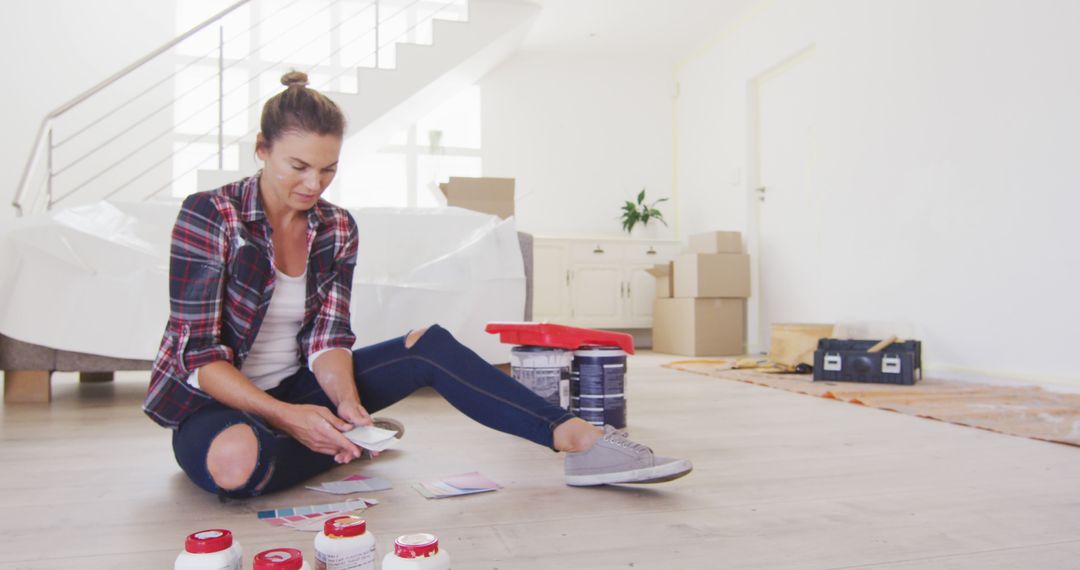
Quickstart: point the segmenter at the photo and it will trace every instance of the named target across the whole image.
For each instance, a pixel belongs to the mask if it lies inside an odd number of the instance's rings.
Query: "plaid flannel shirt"
[[[258,174],[212,191],[193,194],[184,201],[172,233],[170,261],[170,316],[153,367],[150,385],[143,409],[153,420],[172,429],[213,398],[186,381],[193,370],[222,359],[240,368],[250,351],[268,307],[275,284],[271,230],[260,200]],[[308,213],[307,243],[308,249],[306,312],[298,337],[302,364],[312,354],[327,348],[352,348],[356,338],[350,327],[350,295],[358,245],[356,223],[348,212],[321,199]]]

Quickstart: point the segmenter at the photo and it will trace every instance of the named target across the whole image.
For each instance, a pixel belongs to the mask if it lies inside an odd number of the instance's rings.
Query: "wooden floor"
[[[382,554],[397,534],[427,530],[440,536],[457,569],[638,568],[1080,568],[1080,449],[990,433],[836,402],[659,368],[666,356],[645,354],[631,358],[629,399],[631,435],[665,454],[692,458],[696,471],[682,480],[650,487],[572,489],[563,485],[560,455],[475,425],[431,393],[417,394],[389,411],[408,425],[401,448],[375,460],[342,467],[317,480],[336,479],[358,471],[391,479],[394,489],[370,494],[382,502],[366,513]],[[0,568],[169,569],[188,532],[211,527],[231,528],[245,547],[248,568],[252,553],[277,546],[297,547],[311,556],[313,535],[267,526],[253,515],[259,509],[328,502],[329,496],[301,489],[225,505],[190,484],[172,460],[168,431],[157,427],[138,411],[147,376],[131,373],[108,385],[78,385],[70,376],[57,378],[52,405],[6,406],[0,414]],[[476,469],[506,487],[495,493],[436,501],[426,500],[409,487],[411,482]]]

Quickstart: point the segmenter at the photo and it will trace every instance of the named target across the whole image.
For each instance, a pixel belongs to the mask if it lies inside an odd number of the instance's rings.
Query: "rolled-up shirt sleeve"
[[[332,270],[327,274],[319,277],[318,289],[321,301],[305,345],[304,357],[317,356],[320,352],[333,348],[351,349],[357,339],[352,330],[350,306],[352,285],[358,250],[358,236],[356,223],[348,212],[342,210],[340,215],[334,220],[336,237],[334,262]]]
[[[170,264],[170,321],[177,338],[176,365],[186,375],[214,361],[224,360],[232,362],[234,358],[233,350],[222,342],[222,308],[228,248],[228,238],[225,220],[210,197],[204,194],[195,194],[185,200],[172,233]]]

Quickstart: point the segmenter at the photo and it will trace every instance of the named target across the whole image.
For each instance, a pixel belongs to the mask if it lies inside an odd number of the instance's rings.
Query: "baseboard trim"
[[[983,369],[929,362],[924,364],[924,376],[952,380],[1003,385],[1023,385],[1036,386],[1060,392],[1080,393],[1080,378],[1069,378],[1033,373]]]

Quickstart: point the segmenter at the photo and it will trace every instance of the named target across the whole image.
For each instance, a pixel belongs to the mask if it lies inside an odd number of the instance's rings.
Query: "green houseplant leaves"
[[[655,207],[660,203],[668,200],[668,198],[662,198],[649,204],[645,204],[645,190],[644,187],[637,196],[636,202],[627,200],[622,207],[622,212],[621,217],[623,229],[628,233],[632,232],[633,227],[640,222],[643,227],[647,226],[650,220],[656,220],[667,226],[662,213]]]

